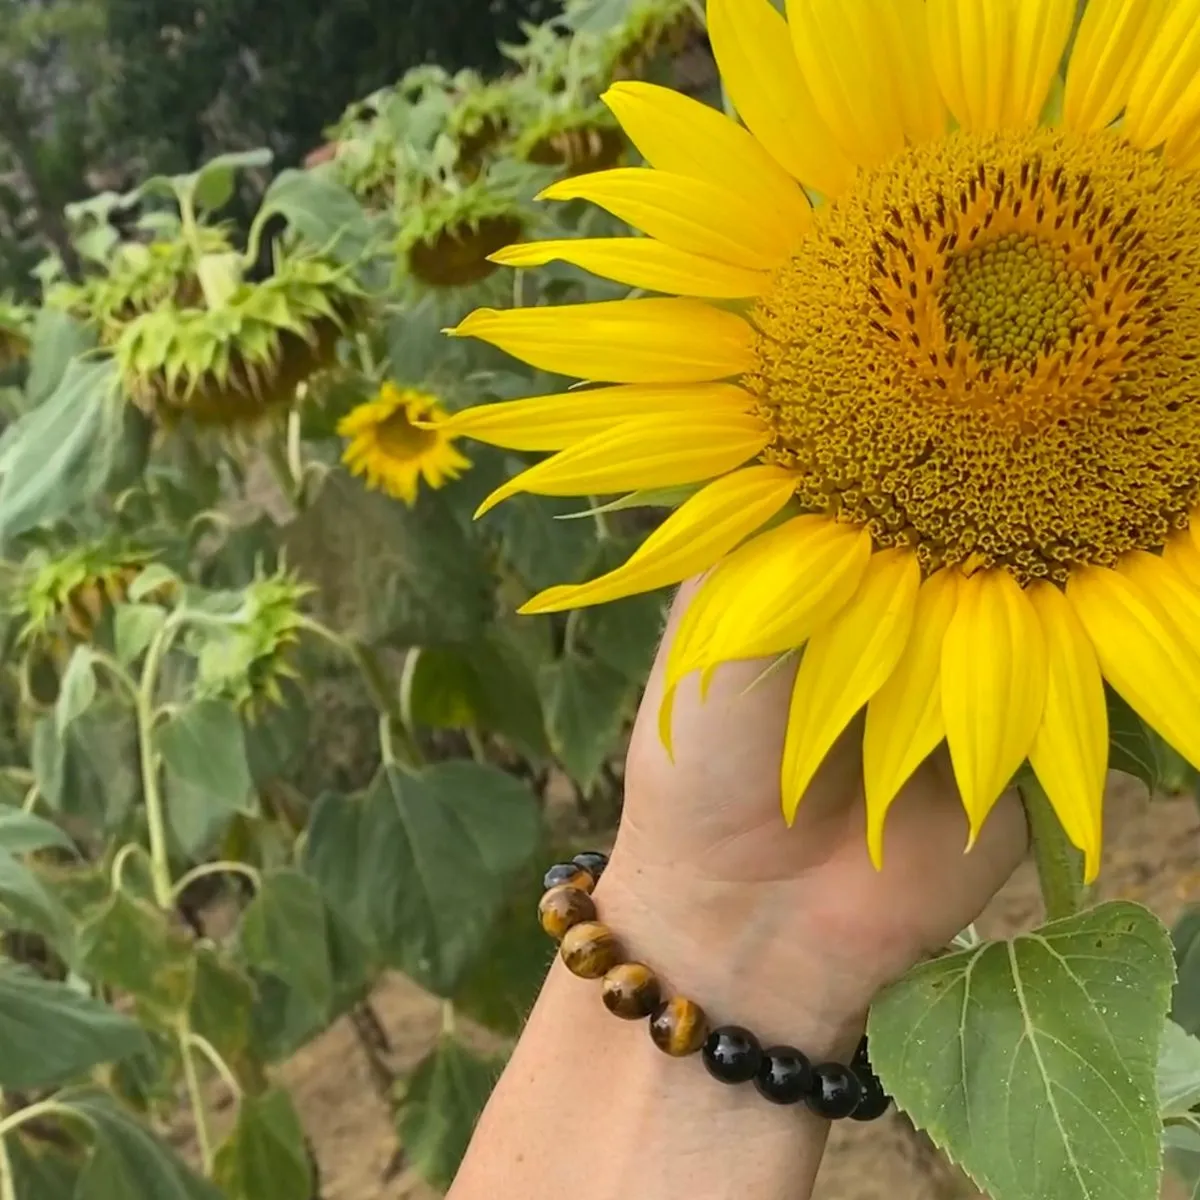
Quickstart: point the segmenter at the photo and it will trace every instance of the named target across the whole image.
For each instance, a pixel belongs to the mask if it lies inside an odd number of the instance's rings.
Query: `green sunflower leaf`
[[[1143,722],[1126,702],[1111,689],[1106,687],[1106,695],[1110,732],[1109,767],[1143,781],[1152,793],[1157,789],[1161,781],[1160,762],[1154,739]]]
[[[259,1095],[241,1097],[235,1126],[215,1155],[213,1178],[229,1200],[310,1200],[312,1193],[312,1164],[306,1147],[303,1129],[290,1096],[283,1089],[273,1088]]]
[[[1200,1040],[1188,1033],[1173,1021],[1168,1020],[1165,1024],[1160,1048],[1157,1072],[1157,1085],[1160,1113],[1163,1119],[1185,1115],[1200,1102]]]
[[[452,1036],[443,1036],[434,1050],[417,1067],[409,1081],[402,1108],[397,1119],[397,1128],[408,1159],[423,1178],[439,1190],[448,1189],[464,1156],[476,1123],[499,1075],[500,1064],[480,1058]]]
[[[880,995],[873,1007],[869,1027],[872,1063],[900,1107],[994,1200],[1158,1200],[1161,1169],[1161,1125],[1156,1094],[1156,1068],[1174,971],[1168,933],[1148,909],[1119,900],[1004,942],[990,942],[919,966]]]
[[[636,691],[624,674],[601,662],[569,652],[561,659],[542,668],[539,681],[551,747],[573,780],[585,791],[594,783],[605,761],[618,750],[620,735],[636,701]]]

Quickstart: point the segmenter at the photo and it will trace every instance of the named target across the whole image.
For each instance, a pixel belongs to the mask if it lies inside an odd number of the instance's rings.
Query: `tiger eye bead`
[[[560,886],[568,886],[590,894],[595,886],[597,877],[576,862],[555,864],[546,873],[543,879],[543,888],[550,889]]]
[[[597,979],[603,976],[621,961],[622,950],[613,932],[602,922],[590,921],[573,926],[563,937],[560,949],[562,960],[570,971],[577,976],[587,979]]]
[[[540,900],[538,908],[539,918],[543,930],[556,940],[561,941],[570,929],[584,922],[595,921],[597,912],[594,902],[588,893],[567,885],[558,885],[547,891]]]
[[[621,963],[611,969],[604,977],[602,988],[602,998],[605,1005],[613,1014],[624,1019],[633,1020],[649,1017],[659,1008],[661,1001],[661,988],[657,976],[647,967],[640,963]]]
[[[709,1036],[707,1017],[700,1006],[683,997],[675,996],[660,1006],[650,1021],[650,1035],[656,1046],[665,1053],[673,1057],[684,1057],[700,1051]]]

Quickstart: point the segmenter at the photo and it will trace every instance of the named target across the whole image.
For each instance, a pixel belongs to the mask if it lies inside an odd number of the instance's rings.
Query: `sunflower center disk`
[[[434,430],[420,428],[412,423],[408,413],[404,408],[400,408],[379,424],[376,436],[379,447],[389,456],[399,460],[406,460],[418,457],[437,442],[437,434]]]
[[[763,457],[794,469],[801,503],[870,528],[877,545],[912,545],[927,569],[955,563],[1006,566],[1023,581],[1043,576],[1063,581],[1073,564],[1114,562],[1127,549],[1159,547],[1200,497],[1200,364],[1193,348],[1200,339],[1200,174],[1184,175],[1107,134],[1085,136],[1040,130],[1018,134],[960,135],[909,150],[818,211],[812,232],[757,305],[757,366],[743,380],[775,434]]]

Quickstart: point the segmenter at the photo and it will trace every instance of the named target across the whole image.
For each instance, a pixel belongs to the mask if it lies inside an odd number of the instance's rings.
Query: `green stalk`
[[[0,1135],[0,1200],[18,1200],[16,1192],[15,1177],[6,1142]],[[3,1093],[0,1091],[0,1113],[3,1113]]]
[[[1046,917],[1050,921],[1071,916],[1081,911],[1086,901],[1087,891],[1083,881],[1083,861],[1081,853],[1071,844],[1046,794],[1030,772],[1018,784],[1027,817]]]

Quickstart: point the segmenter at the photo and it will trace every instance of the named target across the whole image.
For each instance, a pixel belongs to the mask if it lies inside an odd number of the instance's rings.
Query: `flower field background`
[[[148,176],[132,191],[103,191],[64,209],[64,242],[36,263],[37,297],[0,299],[0,589],[4,654],[0,690],[0,1199],[349,1200],[443,1192],[549,960],[533,915],[544,863],[610,837],[620,806],[623,742],[662,628],[663,592],[560,616],[513,615],[534,592],[616,567],[680,497],[666,494],[578,503],[519,495],[476,523],[479,502],[537,455],[536,444],[503,451],[452,438],[422,424],[431,414],[565,389],[565,381],[443,332],[474,309],[624,298],[628,290],[559,264],[531,273],[491,261],[505,245],[532,238],[606,236],[627,231],[616,219],[578,203],[535,204],[547,185],[582,172],[639,161],[600,97],[618,79],[667,80],[720,107],[700,6],[690,0],[568,0],[564,13],[525,29],[493,79],[424,66],[346,108],[301,168],[275,169],[265,149],[231,150],[188,174]],[[1132,1200],[1156,1194],[1163,1121],[1176,1185],[1200,1193],[1200,924],[1185,903],[1197,880],[1195,774],[1128,711],[1115,703],[1111,866],[1098,895],[1127,902],[1086,912],[1059,932],[1064,960],[1100,944],[1140,985],[1124,994],[1091,993],[1113,1062],[1054,1009],[1016,1014],[1000,1052],[1042,1035],[1118,1076],[1129,1061],[1140,1108],[1109,1149],[1084,1121],[1033,1147],[914,1109],[913,1118],[1001,1200],[1018,1200],[1038,1165],[1085,1155]],[[887,1138],[836,1152],[824,1186],[829,1200],[871,1196],[915,1158],[913,1196],[974,1194],[899,1115]],[[872,1036],[893,1089],[905,1033],[936,1009],[917,978],[880,1006]],[[1018,879],[959,950],[985,960],[976,936],[1010,937],[1041,918],[1031,878]],[[1059,1075],[985,1086],[981,1102],[1052,1109],[1058,1089],[1088,1088],[1064,1061]],[[1171,955],[1156,923],[1130,900],[1147,900],[1173,922],[1178,980],[1164,1036]],[[935,1048],[971,1032],[951,1018],[928,1039]],[[1040,1196],[1108,1200],[1080,1182]],[[1118,1085],[1081,1100],[1106,1118]],[[927,1079],[939,1065],[914,1061],[902,1069]]]

